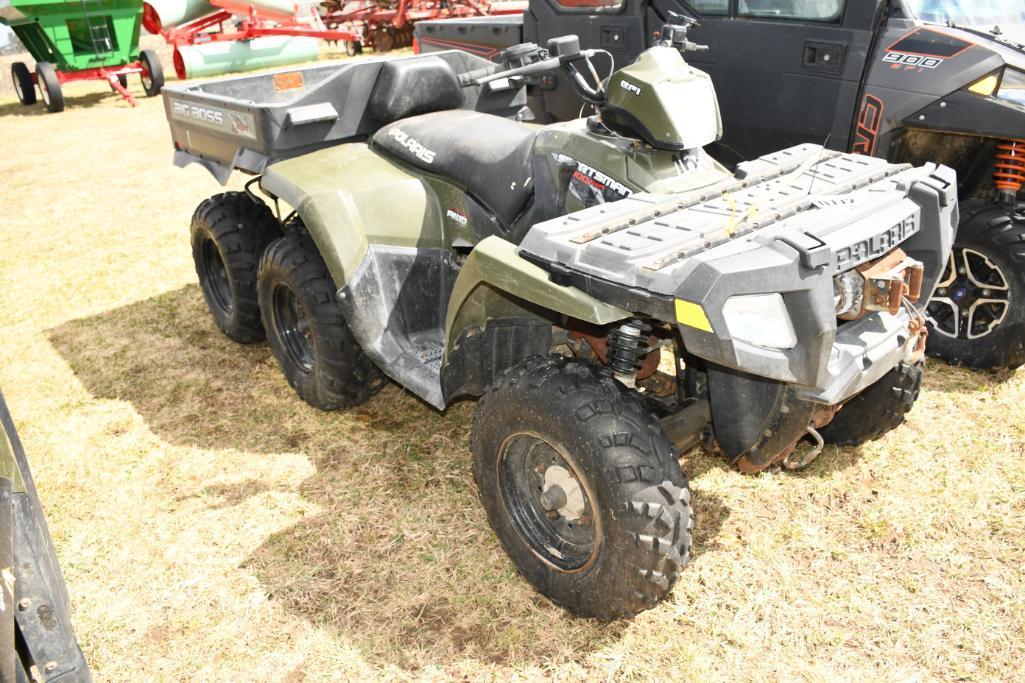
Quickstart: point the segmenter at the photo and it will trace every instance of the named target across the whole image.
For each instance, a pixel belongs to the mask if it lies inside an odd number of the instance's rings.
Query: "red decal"
[[[853,143],[851,148],[854,153],[870,156],[874,154],[877,142],[879,129],[882,121],[884,108],[883,102],[874,95],[866,94],[859,114]]]

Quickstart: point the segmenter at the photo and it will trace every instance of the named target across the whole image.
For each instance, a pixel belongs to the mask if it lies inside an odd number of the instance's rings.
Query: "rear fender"
[[[420,180],[374,152],[364,143],[351,143],[321,150],[271,165],[262,176],[260,187],[267,193],[285,202],[296,210],[324,260],[337,288],[345,287],[365,257],[370,244],[401,247],[443,248],[440,216],[436,202]]]

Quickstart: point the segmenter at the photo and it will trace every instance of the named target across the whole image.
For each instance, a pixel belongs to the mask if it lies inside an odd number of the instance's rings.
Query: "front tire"
[[[22,62],[14,62],[11,66],[11,70],[13,85],[19,100],[24,105],[29,105],[34,104],[37,100],[35,88],[31,73],[26,64]]]
[[[49,112],[56,113],[63,111],[65,106],[60,80],[52,64],[45,62],[38,62],[36,66],[36,75],[43,103]]]
[[[241,343],[252,343],[264,339],[265,335],[261,321],[257,291],[257,273],[260,259],[267,245],[281,234],[278,223],[268,206],[243,192],[230,192],[216,195],[202,202],[194,213],[191,224],[191,245],[196,270],[207,306],[218,327],[230,338]]]
[[[880,438],[903,423],[906,415],[912,408],[919,395],[923,378],[924,363],[920,361],[912,364],[903,362],[844,405],[826,426],[818,430],[823,439],[827,443],[844,446],[856,446]]]
[[[331,410],[352,407],[366,402],[386,384],[386,378],[359,346],[336,300],[334,282],[310,237],[299,228],[272,243],[266,251],[260,263],[258,279],[259,300],[263,323],[272,351],[289,383],[303,400],[320,410]]]
[[[533,356],[512,367],[486,392],[476,411],[472,432],[473,472],[489,522],[518,571],[543,595],[577,615],[607,620],[629,616],[654,606],[668,594],[690,555],[693,520],[688,483],[659,424],[636,397],[610,378],[578,360]]]
[[[974,200],[962,205],[962,219],[955,244],[942,279],[928,305],[927,314],[930,330],[926,352],[953,364],[978,369],[1015,369],[1025,364],[1025,219],[1021,214],[1011,215],[1009,208]]]

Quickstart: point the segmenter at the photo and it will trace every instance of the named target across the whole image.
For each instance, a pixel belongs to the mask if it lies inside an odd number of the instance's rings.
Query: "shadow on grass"
[[[961,366],[951,366],[940,359],[928,358],[923,383],[923,388],[932,391],[957,394],[969,394],[981,391],[990,391],[998,388],[1015,376],[1018,370],[975,370]]]
[[[231,342],[212,324],[198,287],[194,285],[90,318],[68,322],[47,335],[82,383],[95,397],[129,402],[159,437],[172,444],[249,452],[253,458],[272,458],[283,452],[301,452],[313,462],[316,472],[299,486],[298,493],[312,508],[298,523],[267,538],[245,562],[272,597],[293,612],[340,635],[372,662],[416,672],[429,665],[444,667],[465,660],[529,667],[583,660],[622,635],[628,623],[605,624],[574,618],[533,592],[515,572],[490,529],[477,500],[470,470],[469,433],[474,403],[462,402],[439,414],[393,384],[368,403],[353,410],[328,413],[309,408],[289,389],[265,343],[243,346]],[[281,486],[243,471],[235,482],[216,482],[195,493],[216,507],[240,506]],[[713,544],[730,512],[718,497],[696,493],[695,561]]]
[[[46,116],[50,115],[59,116],[48,111],[37,94],[37,102],[30,105],[24,105],[17,101],[0,104],[0,116]],[[94,105],[107,100],[116,99],[121,100],[121,95],[111,92],[93,92],[76,95],[69,95],[65,90],[65,108],[85,107]],[[145,95],[133,93],[137,100]]]

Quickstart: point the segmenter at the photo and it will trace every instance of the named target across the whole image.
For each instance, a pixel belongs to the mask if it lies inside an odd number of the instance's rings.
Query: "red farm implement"
[[[326,12],[324,18],[327,27],[345,27],[358,34],[360,39],[345,45],[350,56],[361,51],[363,47],[372,47],[377,53],[412,45],[414,23],[422,20],[494,15],[523,12],[527,2],[489,2],[478,0],[398,0],[394,2],[367,0],[326,0],[322,4]]]

